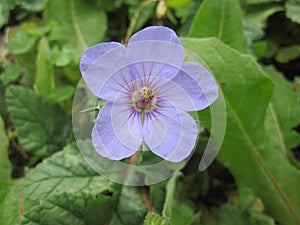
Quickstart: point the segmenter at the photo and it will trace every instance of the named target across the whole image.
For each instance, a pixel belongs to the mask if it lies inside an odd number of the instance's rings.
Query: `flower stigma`
[[[137,88],[137,92],[136,90],[132,95],[133,104],[135,109],[139,112],[145,113],[146,112],[150,112],[155,106],[156,108],[156,103],[157,99],[154,90],[146,86],[143,86],[141,89]]]

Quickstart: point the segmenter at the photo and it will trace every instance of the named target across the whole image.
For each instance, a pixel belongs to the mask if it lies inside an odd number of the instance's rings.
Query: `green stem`
[[[83,51],[88,48],[88,45],[84,38],[79,26],[76,15],[75,11],[74,0],[71,0],[70,3],[71,4],[70,7],[71,18],[72,24],[74,28],[76,35],[83,50]]]
[[[133,32],[133,30],[136,24],[138,18],[141,13],[141,12],[144,8],[145,7],[150,4],[154,2],[160,1],[158,0],[145,0],[145,1],[141,3],[135,12],[133,17],[127,30],[126,36],[125,36],[124,40],[124,44],[127,44],[129,39]]]

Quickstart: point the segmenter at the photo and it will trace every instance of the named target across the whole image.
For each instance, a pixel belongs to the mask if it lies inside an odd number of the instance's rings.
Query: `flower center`
[[[134,92],[132,96],[135,108],[136,109],[139,111],[145,111],[147,112],[152,110],[156,103],[156,100],[155,91],[145,86],[139,90],[135,92]]]

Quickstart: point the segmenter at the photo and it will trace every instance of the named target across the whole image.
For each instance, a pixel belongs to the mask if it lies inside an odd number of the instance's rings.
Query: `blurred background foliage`
[[[300,118],[299,104],[300,94],[300,2],[296,0],[170,0],[163,1],[118,0],[0,0],[0,115],[0,176],[0,224],[110,224],[114,225],[155,224],[189,225],[193,224],[214,225],[260,225],[300,225],[300,201],[299,196],[300,174],[299,170],[300,148],[299,130]],[[152,25],[164,25],[173,28],[182,39],[184,47],[197,55],[214,74],[225,97],[228,113],[227,129],[223,145],[217,160],[205,171],[200,173],[197,167],[207,140],[210,124],[207,110],[199,114],[204,126],[194,155],[184,169],[168,181],[145,187],[130,187],[118,185],[103,179],[84,162],[74,142],[71,127],[72,100],[77,84],[81,77],[78,67],[81,55],[87,47],[103,41],[126,42],[127,29],[136,14],[137,18],[133,31]]]

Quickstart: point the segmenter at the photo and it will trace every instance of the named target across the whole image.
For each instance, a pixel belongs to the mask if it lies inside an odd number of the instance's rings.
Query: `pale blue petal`
[[[83,75],[85,75],[85,74],[88,69],[96,59],[97,59],[102,55],[106,53],[107,53],[115,48],[120,47],[121,45],[120,43],[114,42],[109,42],[107,43],[101,43],[90,47],[86,49],[81,58],[80,65],[80,70]]]
[[[127,59],[130,66],[131,71],[133,75],[142,79],[157,76],[166,78],[171,79],[175,77],[182,65],[184,58],[184,50],[179,40],[174,31],[166,27],[158,26],[146,28],[133,35],[128,44],[127,49]]]
[[[127,49],[127,58],[131,71],[133,75],[139,78],[147,78],[151,76],[157,76],[166,78],[170,79],[174,78],[179,71],[183,63],[184,57],[184,52],[182,47],[173,43],[169,42],[155,41],[141,41],[139,42],[129,43]]]
[[[93,94],[104,100],[111,100],[111,98],[116,96],[119,91],[111,90],[115,87],[108,88],[107,86],[105,91],[103,88],[107,81],[113,76],[120,77],[124,73],[129,73],[129,70],[127,69],[126,52],[126,47],[120,44],[115,47],[110,46],[111,49],[101,55],[90,64],[86,70],[85,64],[82,64],[84,69],[82,71],[83,78],[87,85],[89,87]],[[130,77],[130,74],[126,75]]]
[[[158,90],[157,95],[169,101],[177,108],[179,108],[185,111],[196,111],[201,110],[207,107],[213,103],[217,99],[218,95],[218,87],[214,78],[209,71],[199,64],[191,62],[185,62],[182,67],[179,73],[169,82],[161,86]]]
[[[189,156],[192,152],[195,146],[197,137],[197,126],[194,120],[185,112],[177,110],[166,103],[163,107],[155,110],[145,118],[144,129],[144,138],[145,142],[151,150],[152,152],[168,161],[174,162],[178,162],[183,160]]]
[[[111,119],[112,127],[116,135],[122,144],[123,144],[132,149],[138,150],[140,146],[143,139],[142,128],[140,114],[141,113],[137,112],[131,104],[112,104],[111,111]]]
[[[130,38],[129,43],[138,42],[138,41],[153,40],[160,41],[171,42],[178,45],[181,45],[180,41],[175,32],[171,29],[167,27],[161,26],[150,26],[136,33]]]
[[[92,133],[92,142],[97,152],[101,155],[110,159],[115,160],[119,160],[128,157],[132,155],[137,151],[140,146],[142,141],[141,136],[142,136],[140,127],[139,129],[138,118],[129,116],[130,112],[125,106],[115,106],[114,103],[107,103],[100,111],[96,120]]]

